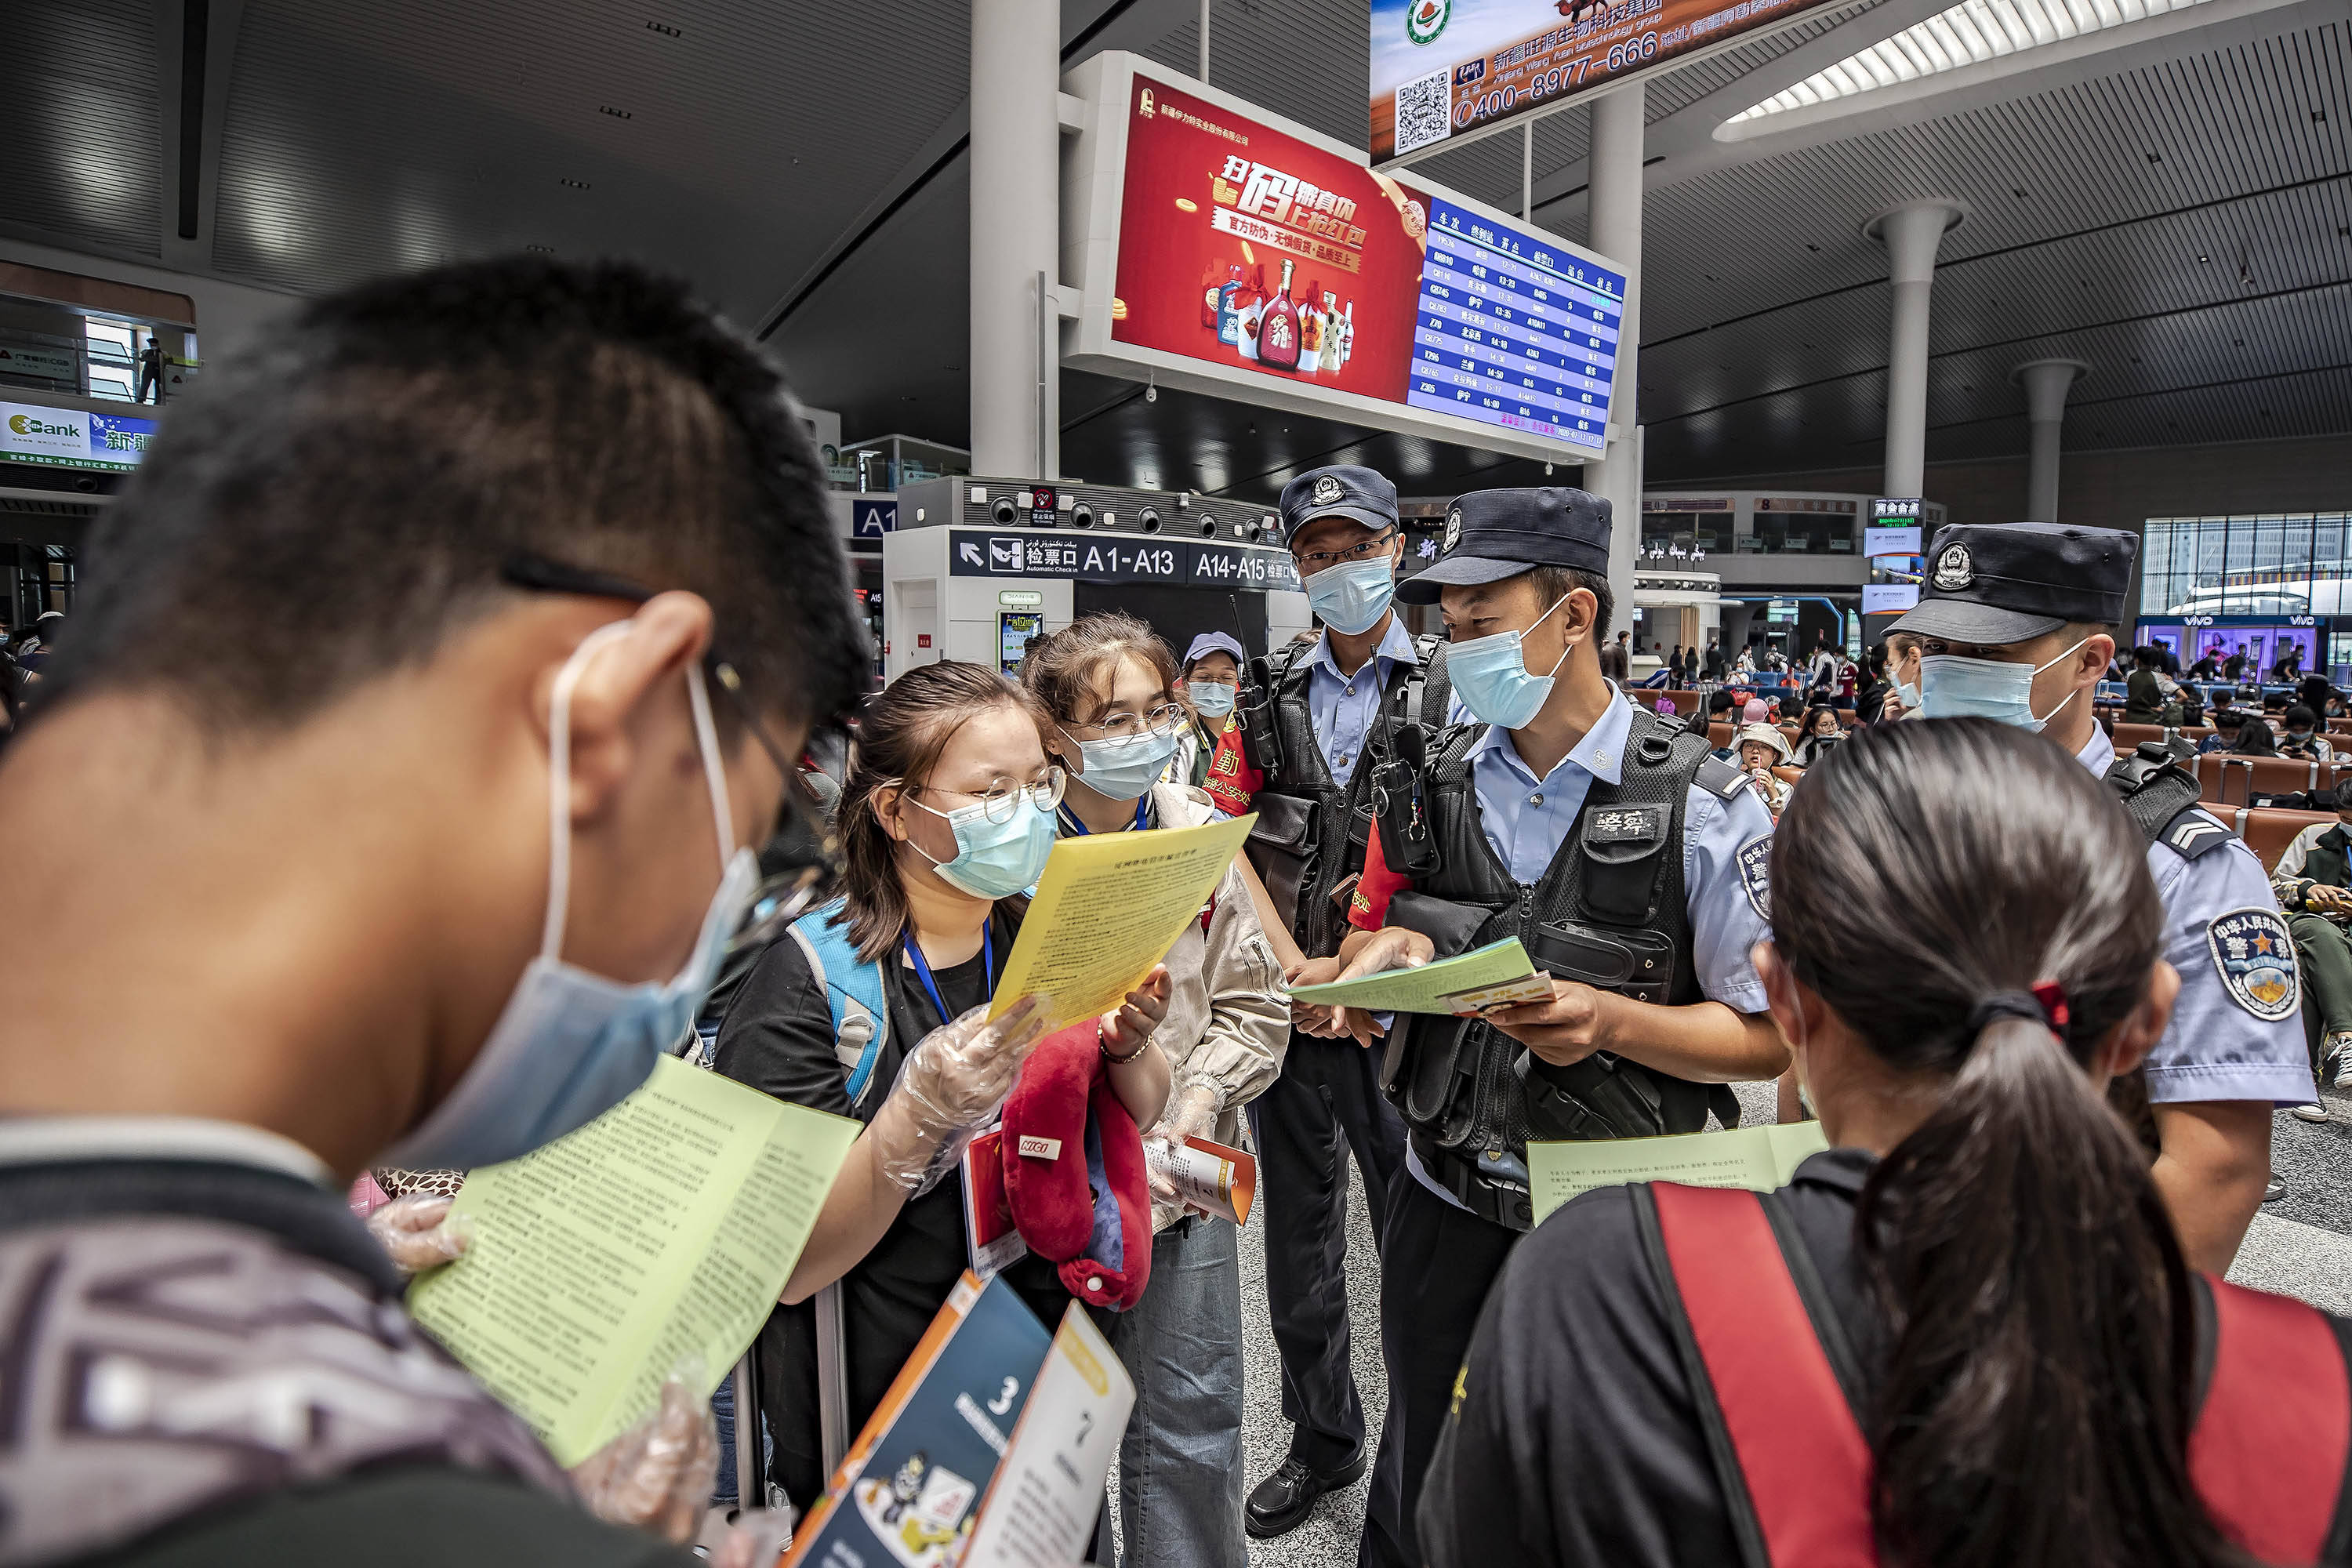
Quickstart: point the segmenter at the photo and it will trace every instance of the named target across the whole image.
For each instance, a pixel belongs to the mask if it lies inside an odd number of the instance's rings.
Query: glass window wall
[[[2342,601],[2347,571],[2347,534],[2352,513],[2337,512],[2150,520],[2147,525],[2141,558],[2143,616],[2197,614],[2231,615],[2352,614],[2352,604]]]

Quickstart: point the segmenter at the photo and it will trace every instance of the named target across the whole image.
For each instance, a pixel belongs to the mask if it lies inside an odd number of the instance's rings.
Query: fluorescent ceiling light
[[[1840,61],[1732,117],[1726,125],[1750,123],[1771,115],[1845,99],[2192,7],[2207,0],[1964,0],[1960,3]]]

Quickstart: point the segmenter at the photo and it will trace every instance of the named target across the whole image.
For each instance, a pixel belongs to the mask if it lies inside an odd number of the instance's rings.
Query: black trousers
[[[1422,1484],[1451,1405],[1452,1392],[1487,1295],[1521,1234],[1475,1215],[1435,1194],[1407,1173],[1391,1200],[1383,1247],[1381,1331],[1389,1403],[1373,1468],[1358,1568],[1410,1568],[1422,1563],[1415,1521]]]
[[[1269,1317],[1281,1363],[1283,1413],[1294,1426],[1292,1452],[1320,1470],[1350,1463],[1367,1440],[1366,1426],[1351,1370],[1346,1261],[1347,1159],[1351,1149],[1360,1173],[1375,1238],[1384,1234],[1391,1201],[1403,1176],[1404,1127],[1378,1089],[1379,1049],[1293,1033],[1283,1073],[1248,1109],[1260,1162]]]

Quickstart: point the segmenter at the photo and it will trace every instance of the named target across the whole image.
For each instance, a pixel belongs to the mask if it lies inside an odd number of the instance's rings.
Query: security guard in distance
[[[2028,522],[2001,525],[1947,525],[1934,535],[1918,602],[1891,630],[1918,637],[1922,717],[1985,716],[2042,733],[2116,785],[2147,842],[2147,862],[2166,910],[2165,955],[2182,980],[2169,1028],[2147,1058],[2144,1082],[2158,1152],[2153,1166],[2190,1268],[2220,1274],[2227,1268],[2269,1184],[2272,1109],[2316,1100],[2298,1008],[2298,980],[2292,938],[2260,860],[2227,826],[2197,806],[2198,785],[2158,742],[2121,760],[2093,714],[2093,689],[2113,660],[2139,540],[2128,531]]]
[[[1410,879],[1379,910],[1361,910],[1337,961],[1300,972],[1298,982],[1375,973],[1517,936],[1551,977],[1552,998],[1471,1018],[1400,1017],[1381,1058],[1383,1083],[1409,1128],[1408,1181],[1392,1195],[1384,1239],[1381,1320],[1390,1392],[1360,1563],[1415,1563],[1413,1525],[1422,1477],[1445,1417],[1450,1391],[1488,1289],[1532,1217],[1526,1160],[1528,1140],[1633,1137],[1701,1131],[1711,1109],[1728,1125],[1739,1115],[1728,1081],[1772,1079],[1789,1066],[1749,953],[1768,934],[1770,816],[1733,767],[1714,759],[1706,739],[1633,704],[1600,674],[1599,646],[1610,625],[1610,503],[1576,489],[1475,491],[1450,509],[1442,558],[1397,589],[1404,602],[1440,603],[1450,637],[1444,676],[1475,721],[1441,730],[1418,748],[1409,735],[1378,781],[1379,835],[1363,876],[1368,888]],[[1376,1026],[1350,1011],[1333,1022],[1367,1040]]]

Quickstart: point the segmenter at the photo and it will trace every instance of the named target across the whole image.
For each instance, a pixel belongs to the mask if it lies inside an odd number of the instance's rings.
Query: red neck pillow
[[[1138,1128],[1109,1082],[1097,1021],[1091,1018],[1045,1037],[1028,1058],[1003,1110],[1002,1148],[1007,1203],[1015,1226],[1032,1251],[1057,1265],[1057,1276],[1072,1296],[1089,1306],[1124,1311],[1139,1300],[1148,1282],[1153,1241],[1146,1168]]]

